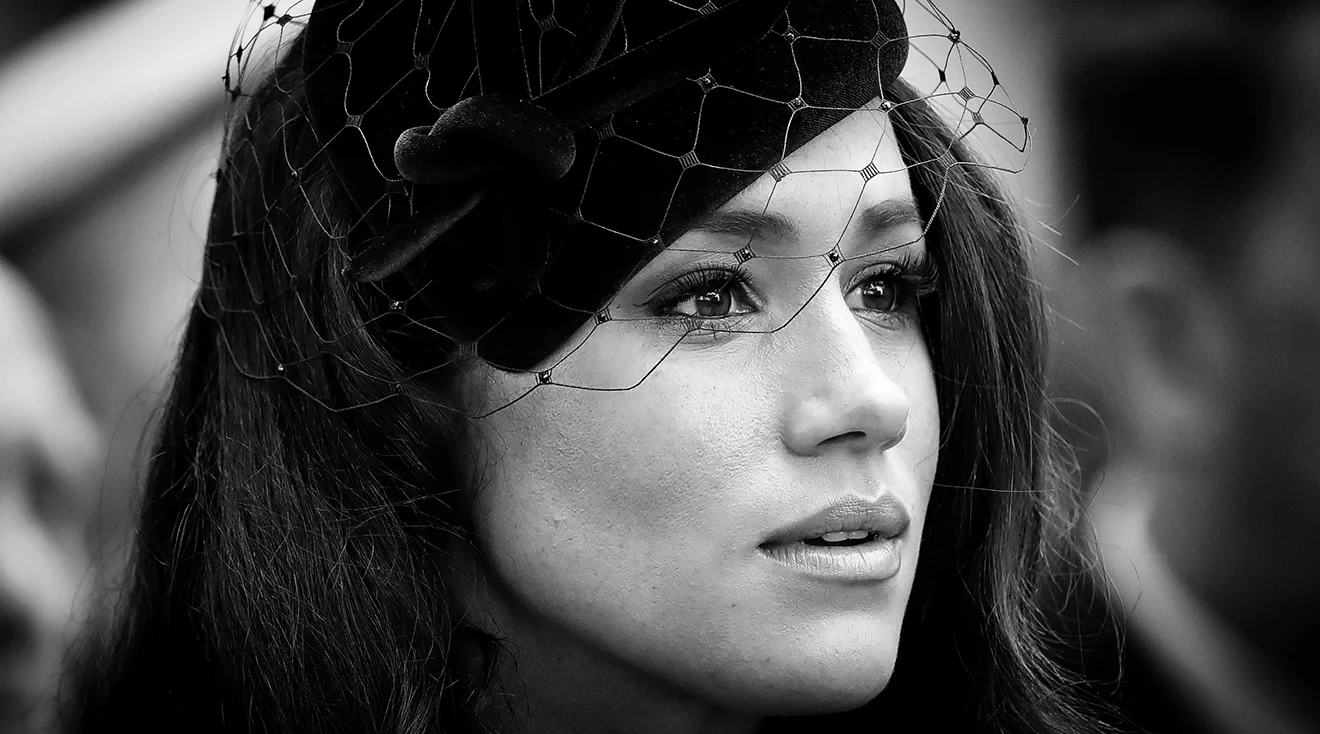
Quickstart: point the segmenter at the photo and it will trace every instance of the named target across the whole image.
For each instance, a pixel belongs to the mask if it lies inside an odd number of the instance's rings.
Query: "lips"
[[[888,495],[875,500],[845,498],[774,532],[757,548],[764,557],[795,574],[830,582],[883,582],[894,577],[902,566],[901,542],[911,522],[908,512],[896,497]]]
[[[854,534],[864,532],[875,539],[889,540],[904,534],[910,523],[910,517],[906,509],[894,495],[886,495],[874,500],[853,497],[839,500],[812,514],[775,531],[762,543],[763,547],[821,539],[828,534],[837,534],[825,541],[843,541],[847,538],[838,538],[837,533]]]

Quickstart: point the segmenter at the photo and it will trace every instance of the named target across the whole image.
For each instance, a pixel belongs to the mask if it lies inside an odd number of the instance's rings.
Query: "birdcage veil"
[[[498,402],[474,411],[482,416],[539,389],[628,390],[640,384],[674,351],[712,325],[688,325],[625,358],[607,380],[574,368],[574,356],[593,337],[637,320],[614,302],[621,285],[649,261],[676,252],[675,242],[688,228],[759,178],[772,178],[764,205],[772,208],[778,183],[800,174],[785,159],[816,136],[860,109],[868,123],[882,126],[920,99],[937,109],[956,139],[993,138],[1001,155],[991,164],[959,160],[948,151],[904,165],[947,167],[984,164],[1009,173],[1021,170],[1030,143],[1026,118],[1015,110],[998,76],[967,34],[927,0],[843,0],[827,3],[781,0],[380,0],[253,2],[233,45],[223,78],[232,103],[210,236],[212,250],[234,246],[244,238],[265,238],[262,257],[241,256],[237,265],[255,287],[240,300],[215,293],[198,301],[213,316],[253,311],[254,331],[262,332],[261,309],[312,314],[305,301],[325,296],[326,278],[362,296],[363,321],[356,324],[308,323],[318,349],[295,349],[263,331],[265,360],[230,353],[244,375],[296,390],[331,410],[351,410],[369,399],[311,387],[298,371],[362,367],[343,363],[335,346],[364,328],[407,354],[406,370],[365,376],[380,383],[379,400],[405,395],[426,400],[418,386],[456,365],[479,363],[501,372],[509,385]],[[328,243],[311,269],[278,236],[293,207],[314,210],[326,204],[316,172],[328,171],[339,191],[340,222],[323,222],[319,235]],[[788,258],[761,251],[751,238],[738,249],[706,253],[736,269],[769,257],[837,267],[851,257],[830,241],[817,252]],[[872,162],[857,169],[857,205],[865,181],[895,169]],[[923,219],[926,230],[940,213],[941,194]],[[240,205],[258,208],[256,217],[229,217]],[[275,73],[296,53],[297,75]],[[297,98],[295,106],[260,104],[280,96]]]

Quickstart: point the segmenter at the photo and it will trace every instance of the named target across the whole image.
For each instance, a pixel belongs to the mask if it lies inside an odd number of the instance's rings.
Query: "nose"
[[[882,452],[900,444],[907,430],[910,405],[907,393],[893,375],[900,374],[903,360],[883,357],[890,347],[879,347],[841,298],[831,299],[822,291],[815,300],[838,300],[836,304],[814,303],[797,316],[800,321],[781,333],[795,341],[791,348],[796,354],[785,377],[787,403],[783,413],[782,440],[792,453],[810,457],[834,451],[860,452]]]

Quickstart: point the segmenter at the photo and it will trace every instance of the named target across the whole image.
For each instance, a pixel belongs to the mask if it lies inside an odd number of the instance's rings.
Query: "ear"
[[[1152,230],[1136,228],[1110,231],[1099,244],[1097,264],[1105,297],[1099,307],[1108,311],[1104,319],[1117,373],[1113,382],[1117,407],[1123,411],[1140,447],[1168,455],[1192,453],[1214,444],[1214,433],[1222,429],[1222,392],[1231,371],[1233,303],[1208,266],[1196,255],[1193,243],[1184,243]]]

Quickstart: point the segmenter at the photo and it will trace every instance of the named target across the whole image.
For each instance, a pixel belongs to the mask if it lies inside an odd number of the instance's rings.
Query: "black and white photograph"
[[[892,734],[1320,734],[1320,4],[1293,0],[0,0],[0,734],[596,734]]]

